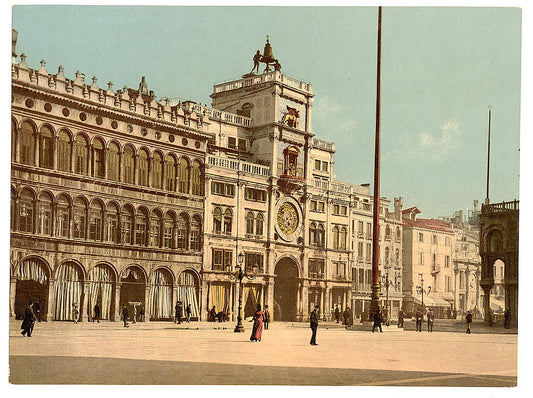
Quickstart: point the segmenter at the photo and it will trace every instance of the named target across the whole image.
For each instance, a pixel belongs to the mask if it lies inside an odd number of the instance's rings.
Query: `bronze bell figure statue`
[[[277,60],[274,57],[272,48],[269,42],[269,37],[267,34],[267,41],[264,48],[263,55],[261,59],[261,62],[265,63],[266,67],[265,72],[271,71],[270,70],[270,64],[274,64]]]

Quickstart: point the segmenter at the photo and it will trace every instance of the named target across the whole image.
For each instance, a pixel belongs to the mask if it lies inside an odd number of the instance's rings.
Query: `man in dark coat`
[[[271,316],[269,310],[268,305],[265,305],[264,308],[264,329],[267,330],[269,325]]]
[[[417,332],[421,332],[423,319],[423,314],[421,310],[419,308],[416,312],[415,316],[416,324],[416,330]]]
[[[400,310],[398,316],[398,326],[399,328],[403,328],[404,326],[404,319],[405,315],[403,311],[404,310]]]
[[[123,304],[122,307],[122,318],[124,326],[124,327],[128,327],[127,319],[128,319],[129,312],[125,304]]]
[[[316,342],[316,336],[317,332],[319,315],[318,316],[319,306],[315,304],[314,310],[311,312],[310,317],[310,327],[312,330],[312,335],[310,343],[312,345],[318,345]]]
[[[340,319],[340,309],[339,311],[338,305],[336,305],[334,310],[334,314],[336,322],[337,323],[339,323]]]
[[[175,323],[181,324],[181,320],[183,316],[183,309],[181,301],[177,301],[175,308]]]
[[[466,317],[467,329],[466,333],[469,334],[471,334],[471,326],[473,317],[471,312],[469,311],[468,310]]]
[[[36,317],[38,322],[41,322],[41,309],[39,300],[36,300],[33,307],[33,311]]]
[[[428,313],[427,314],[427,320],[428,332],[432,332],[433,330],[434,318],[434,314],[432,310],[433,309],[429,309]]]
[[[94,313],[93,324],[95,320],[99,323],[100,317],[100,308],[99,303],[96,303],[94,307]]]
[[[186,312],[186,319],[187,323],[191,323],[190,322],[192,311],[191,304],[187,304],[185,312]]]
[[[36,318],[33,309],[33,305],[32,301],[29,301],[27,308],[26,306],[23,322],[20,328],[24,330],[20,333],[24,336],[31,337],[34,323],[35,323]]]
[[[376,328],[379,328],[379,331],[382,332],[381,319],[381,312],[378,308],[377,311],[375,311],[373,318],[374,321],[372,331],[374,333]]]

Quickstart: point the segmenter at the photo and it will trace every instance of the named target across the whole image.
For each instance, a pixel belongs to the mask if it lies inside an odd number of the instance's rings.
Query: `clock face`
[[[285,202],[279,207],[277,215],[277,221],[278,227],[284,234],[289,235],[293,234],[298,227],[299,221],[298,213],[294,205],[288,202]]]

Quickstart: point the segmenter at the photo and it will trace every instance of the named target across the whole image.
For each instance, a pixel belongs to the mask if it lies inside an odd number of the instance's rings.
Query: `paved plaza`
[[[419,333],[384,327],[384,333],[372,333],[368,331],[348,331],[334,323],[322,323],[318,331],[317,346],[309,345],[310,328],[304,323],[273,323],[269,330],[264,330],[262,342],[249,342],[251,323],[246,322],[247,331],[243,334],[233,333],[233,323],[194,322],[178,325],[167,322],[138,323],[125,328],[119,322],[86,323],[50,322],[37,323],[32,338],[23,337],[20,333],[20,321],[10,323],[10,382],[16,384],[128,384],[245,385],[257,384],[276,385],[429,386],[480,386],[495,387],[514,386],[517,382],[517,334],[471,334],[448,332]]]

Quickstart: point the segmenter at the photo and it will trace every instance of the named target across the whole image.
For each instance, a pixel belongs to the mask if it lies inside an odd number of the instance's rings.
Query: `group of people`
[[[346,329],[350,328],[353,324],[353,316],[352,312],[348,306],[343,312],[342,310],[342,319],[343,317],[342,325],[344,325]],[[341,312],[338,305],[336,305],[334,311],[333,311],[336,322],[336,323],[340,323],[341,313]]]
[[[416,331],[421,333],[422,329],[422,326],[424,315],[421,309],[417,309],[415,316]],[[427,328],[428,332],[432,332],[434,323],[435,316],[431,308],[429,308],[427,314],[426,313],[427,323]]]
[[[177,301],[175,307],[175,323],[180,324],[182,323],[183,317],[183,304],[181,301]],[[185,320],[188,324],[190,322],[192,313],[192,309],[191,304],[188,304],[185,308]]]
[[[252,321],[254,322],[251,335],[250,337],[250,341],[254,341],[261,342],[262,333],[263,329],[268,330],[269,325],[270,321],[270,313],[267,304],[264,308],[264,311],[262,311],[260,303],[259,305],[258,303],[256,311],[253,316]]]

